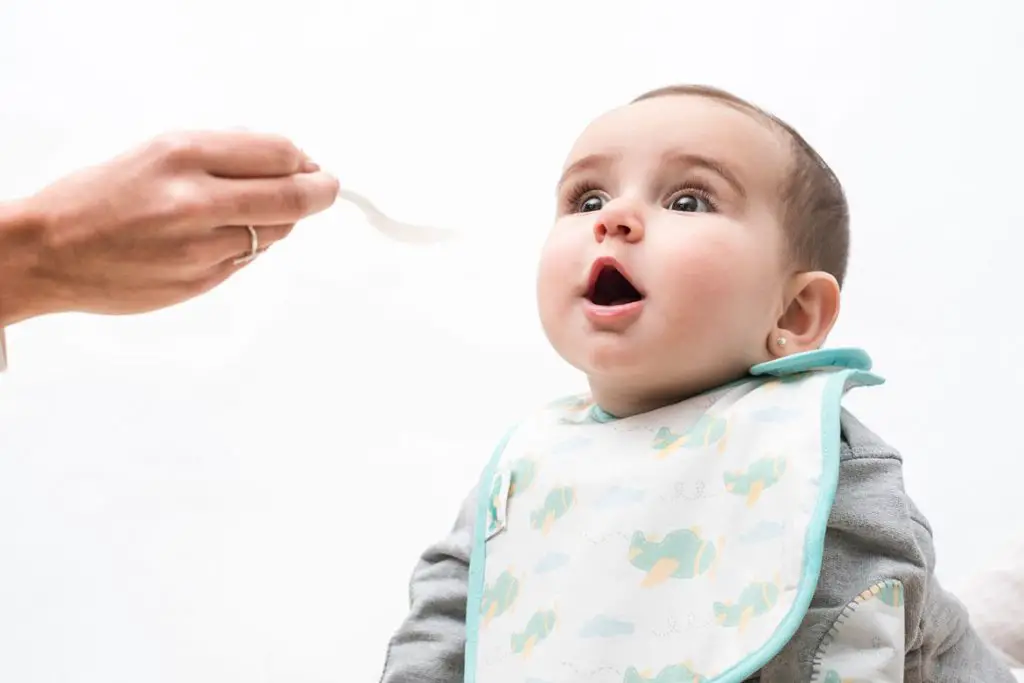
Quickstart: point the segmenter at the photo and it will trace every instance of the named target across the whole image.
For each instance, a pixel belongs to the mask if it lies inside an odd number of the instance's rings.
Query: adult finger
[[[282,178],[269,178],[234,180],[222,179],[211,187],[213,212],[218,225],[280,225],[293,223],[329,208],[336,200],[339,187],[338,181],[332,176],[324,172],[298,174]]]
[[[252,241],[251,236],[246,226],[224,226],[217,229],[209,244],[210,250],[217,262],[231,261],[248,256],[252,253]],[[252,226],[257,234],[256,247],[259,254],[274,244],[287,237],[294,228],[294,224],[266,226]]]
[[[242,225],[215,227],[211,232],[198,236],[194,235],[163,245],[160,251],[141,261],[119,265],[118,274],[135,273],[137,278],[156,282],[173,281],[187,284],[212,269],[252,254],[252,239],[247,227]],[[261,253],[287,236],[294,229],[292,224],[267,226],[253,226],[257,233],[256,250]]]
[[[279,135],[241,131],[198,131],[166,134],[156,139],[152,146],[153,152],[171,164],[202,170],[213,176],[235,178],[256,178],[285,176],[300,172],[309,172],[319,169],[305,153],[299,149],[287,138]]]
[[[215,288],[239,271],[250,264],[253,260],[240,260],[236,258],[217,262],[192,274],[189,278],[181,280],[172,285],[153,292],[160,300],[169,301],[176,303],[190,299],[203,294]]]
[[[195,279],[179,285],[172,290],[167,292],[165,296],[177,301],[184,301],[206,293],[219,285],[251,262],[244,262],[236,263],[229,261],[218,264],[205,271],[202,276]]]

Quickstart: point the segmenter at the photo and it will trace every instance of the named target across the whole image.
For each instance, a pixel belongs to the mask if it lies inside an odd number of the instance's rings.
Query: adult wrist
[[[0,202],[0,329],[44,312],[39,285],[36,281],[37,264],[44,244],[44,220],[33,211],[29,202],[17,200],[8,202]]]

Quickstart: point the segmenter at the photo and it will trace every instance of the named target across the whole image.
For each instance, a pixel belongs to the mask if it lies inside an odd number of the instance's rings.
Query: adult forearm
[[[43,225],[41,219],[33,214],[27,201],[0,202],[0,328],[46,312],[44,295],[37,277],[37,264],[44,244]]]

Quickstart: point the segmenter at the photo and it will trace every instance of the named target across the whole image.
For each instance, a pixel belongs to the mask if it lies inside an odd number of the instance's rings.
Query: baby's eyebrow
[[[605,169],[615,164],[621,156],[620,154],[595,153],[582,157],[571,164],[565,169],[556,185],[556,191],[560,190],[570,176],[583,171],[588,171]]]
[[[679,166],[687,168],[702,168],[719,176],[729,184],[739,197],[746,200],[747,196],[745,188],[736,175],[728,167],[713,159],[703,155],[677,150],[670,150],[663,155],[662,164],[668,166]],[[570,164],[563,172],[556,186],[556,191],[560,190],[570,176],[581,172],[606,169],[616,163],[621,157],[621,153],[595,153],[583,157]]]
[[[666,153],[663,157],[663,164],[670,166],[680,166],[688,168],[703,168],[719,176],[728,183],[741,198],[746,199],[747,195],[743,186],[737,177],[728,167],[709,157],[702,155],[673,150]]]

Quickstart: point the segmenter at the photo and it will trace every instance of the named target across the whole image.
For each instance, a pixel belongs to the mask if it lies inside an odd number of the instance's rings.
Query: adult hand
[[[7,230],[0,266],[0,326],[42,314],[67,311],[119,314],[146,312],[181,302],[214,288],[246,264],[236,262],[250,253],[251,236],[246,226],[254,226],[261,250],[286,237],[298,220],[328,208],[335,200],[339,184],[289,141],[281,137],[243,132],[196,132],[162,136],[124,155],[62,179],[32,197],[7,205],[6,214],[18,227]]]

